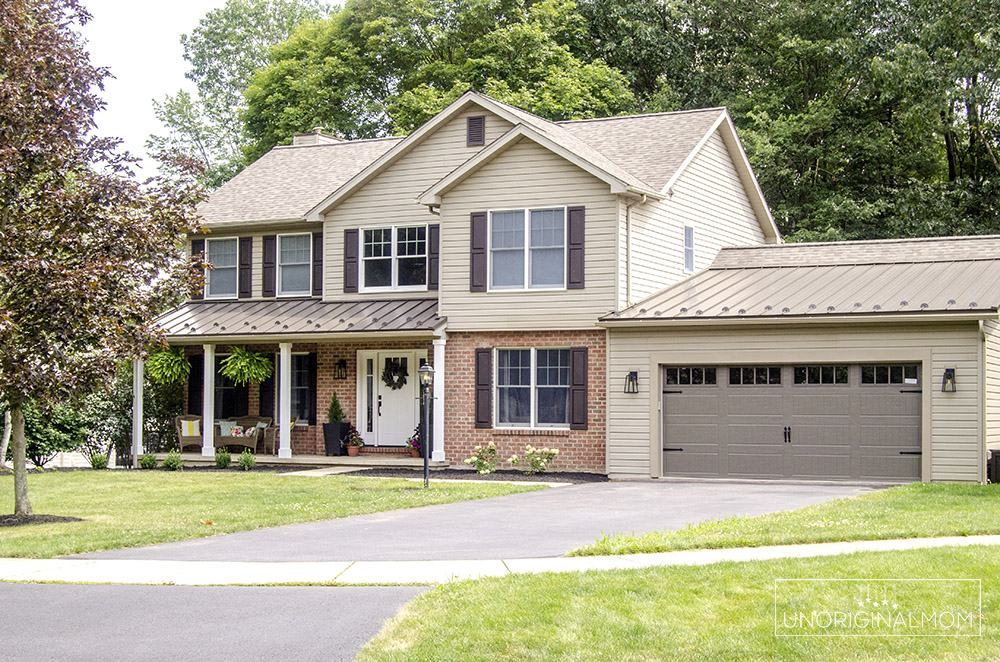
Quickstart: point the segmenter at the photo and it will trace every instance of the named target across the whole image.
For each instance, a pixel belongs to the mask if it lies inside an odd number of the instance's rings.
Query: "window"
[[[291,415],[300,421],[307,421],[311,418],[310,369],[310,358],[308,354],[293,354],[291,369]]]
[[[278,237],[279,244],[278,275],[278,295],[311,294],[311,255],[312,237],[308,234],[300,235],[286,235]]]
[[[547,209],[522,209],[490,212],[490,233],[491,289],[556,289],[565,287],[566,260],[565,256],[566,234],[565,208]]]
[[[207,298],[224,298],[237,297],[237,266],[238,242],[237,238],[227,239],[211,240],[206,241],[207,251],[207,258],[213,268],[208,270],[207,285]]]
[[[684,272],[694,272],[694,228],[689,226],[684,226]]]
[[[421,226],[393,227],[366,229],[362,233],[363,289],[424,289],[427,284],[427,225]]]
[[[569,425],[570,369],[570,349],[547,349],[497,349],[496,397],[496,418],[498,426],[525,427],[564,427]]]
[[[239,390],[233,381],[221,373],[221,362],[229,355],[221,355],[217,354],[215,358],[214,399],[214,415],[216,419],[227,419],[239,415]]]
[[[813,366],[796,366],[793,370],[793,380],[795,385],[843,385],[848,384],[849,366],[845,365],[815,365]]]
[[[861,383],[866,385],[877,384],[908,384],[915,385],[919,383],[919,364],[883,364],[881,365],[861,365]]]
[[[683,385],[716,385],[717,381],[717,369],[714,367],[668,367],[664,369],[664,386]]]
[[[776,366],[744,366],[742,367],[731,367],[729,370],[729,385],[781,385],[781,368]]]

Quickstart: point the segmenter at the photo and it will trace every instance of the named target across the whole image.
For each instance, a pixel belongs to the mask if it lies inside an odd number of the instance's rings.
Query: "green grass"
[[[647,553],[689,549],[746,547],[770,545],[921,537],[962,536],[1000,533],[1000,485],[971,485],[915,483],[789,511],[751,517],[736,517],[693,524],[679,530],[646,533],[638,535],[611,535],[600,538],[595,544],[574,550],[569,554],[578,556]]]
[[[501,483],[433,482],[427,492],[419,483],[405,480],[341,476],[293,477],[261,472],[219,473],[143,471],[74,471],[28,475],[29,494],[34,513],[78,517],[84,522],[41,524],[0,528],[0,557],[49,558],[64,555],[155,544],[260,528],[504,495],[544,488]],[[13,476],[0,476],[0,512],[13,513]]]
[[[947,660],[951,661],[994,660],[1000,657],[1000,590],[997,567],[1000,563],[1000,548],[978,546],[888,553],[868,553],[837,557],[615,571],[511,576],[442,585],[405,607],[359,655],[360,661],[483,660],[573,660],[577,661],[744,660]],[[982,578],[984,623],[982,637],[854,637],[792,638],[775,636],[775,578]]]

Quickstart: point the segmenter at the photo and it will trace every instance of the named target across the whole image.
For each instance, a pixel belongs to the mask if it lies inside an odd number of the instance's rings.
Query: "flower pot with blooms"
[[[344,438],[344,442],[347,447],[349,456],[358,456],[361,447],[366,444],[360,434],[352,424]]]
[[[420,427],[419,424],[415,427],[413,434],[406,441],[406,445],[409,449],[412,457],[417,458],[422,457],[422,452],[423,448],[420,436]]]

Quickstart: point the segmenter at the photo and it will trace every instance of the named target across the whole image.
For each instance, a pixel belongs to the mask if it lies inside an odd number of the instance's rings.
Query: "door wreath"
[[[407,360],[404,358],[399,359],[387,358],[385,361],[385,366],[381,377],[384,384],[393,390],[397,390],[405,386],[408,375],[407,366]]]

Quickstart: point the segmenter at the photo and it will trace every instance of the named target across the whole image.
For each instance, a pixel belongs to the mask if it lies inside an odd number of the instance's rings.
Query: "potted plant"
[[[265,353],[238,346],[231,346],[229,356],[223,359],[220,365],[220,373],[240,386],[244,386],[251,382],[260,383],[271,377],[274,371],[273,362]]]
[[[353,425],[348,424],[349,428],[347,433],[344,437],[344,442],[347,447],[349,457],[350,456],[358,456],[361,447],[366,444],[360,434]]]
[[[406,445],[409,449],[412,457],[417,458],[422,457],[422,447],[420,435],[420,425],[418,424],[415,428],[413,434],[406,441]]]
[[[351,427],[350,423],[344,423],[344,413],[336,393],[332,394],[328,412],[328,422],[323,424],[325,451],[327,456],[338,456],[342,455],[343,442]]]

